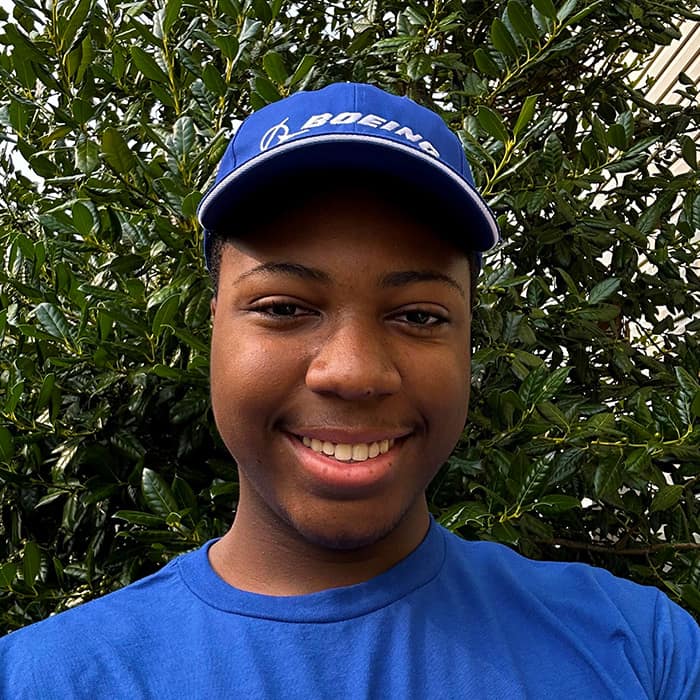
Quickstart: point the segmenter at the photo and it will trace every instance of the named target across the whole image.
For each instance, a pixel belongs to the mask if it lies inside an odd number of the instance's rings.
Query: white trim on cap
[[[428,165],[441,171],[459,186],[480,211],[490,228],[492,241],[487,249],[495,245],[500,239],[494,216],[477,191],[460,174],[437,158],[410,146],[396,142],[387,138],[354,133],[324,134],[316,136],[309,136],[288,142],[254,156],[239,167],[233,170],[205,194],[198,208],[198,218],[201,225],[206,229],[208,228],[203,220],[209,205],[221,191],[225,189],[234,181],[261,164],[262,162],[276,158],[286,153],[311,145],[326,143],[356,141],[365,143],[370,142],[405,153],[424,162]]]

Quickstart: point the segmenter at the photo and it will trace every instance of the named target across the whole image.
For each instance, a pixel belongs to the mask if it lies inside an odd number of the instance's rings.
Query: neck
[[[250,517],[247,509],[239,507],[232,527],[209,551],[210,563],[218,575],[231,585],[241,590],[273,596],[303,595],[331,588],[351,585],[365,581],[384,572],[406,557],[420,544],[429,527],[429,514],[424,500],[411,508],[391,531],[370,545],[350,550],[341,550],[324,547],[306,539],[287,522],[275,515],[269,523],[265,519]]]

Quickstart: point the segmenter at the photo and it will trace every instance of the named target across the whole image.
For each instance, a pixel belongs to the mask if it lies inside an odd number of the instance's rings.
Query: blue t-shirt
[[[363,583],[302,596],[272,597],[237,590],[220,579],[208,563],[207,547],[176,558],[157,573],[119,591],[13,633],[0,640],[0,697],[7,700],[178,698],[215,700],[221,698],[315,699],[319,698],[430,699],[636,699],[700,700],[700,631],[692,618],[655,589],[639,586],[583,564],[531,562],[499,544],[464,541],[433,523],[424,541],[412,554],[385,573]]]

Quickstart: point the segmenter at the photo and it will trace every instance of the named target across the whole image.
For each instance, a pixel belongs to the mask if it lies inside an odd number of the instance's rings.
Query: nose
[[[316,350],[306,371],[306,384],[312,391],[323,394],[333,394],[347,400],[364,400],[397,393],[401,386],[401,375],[393,359],[389,342],[376,325],[362,322],[356,319],[349,319],[330,332]]]

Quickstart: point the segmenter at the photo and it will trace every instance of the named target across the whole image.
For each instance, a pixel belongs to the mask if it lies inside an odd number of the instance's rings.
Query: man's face
[[[396,529],[420,522],[428,524],[424,490],[453,448],[466,421],[470,372],[470,336],[469,267],[465,255],[439,239],[425,225],[368,192],[356,191],[311,199],[274,217],[246,238],[224,246],[214,310],[211,365],[212,405],[220,435],[239,466],[240,496],[237,517],[249,517],[260,526],[295,533],[308,542],[337,550],[369,546]]]

